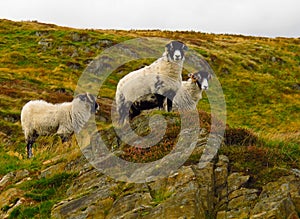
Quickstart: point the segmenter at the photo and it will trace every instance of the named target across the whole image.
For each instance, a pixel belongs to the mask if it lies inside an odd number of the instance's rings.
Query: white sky
[[[41,22],[57,24],[58,25],[79,28],[110,29],[152,29],[185,30],[192,30],[211,33],[226,33],[259,36],[276,37],[280,36],[287,37],[300,37],[300,0],[180,0],[90,0],[81,1],[75,0],[1,0],[0,7],[0,18],[18,21],[36,20]]]

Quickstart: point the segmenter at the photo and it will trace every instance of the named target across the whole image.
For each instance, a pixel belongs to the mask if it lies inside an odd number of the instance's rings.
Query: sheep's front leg
[[[167,100],[167,111],[170,112],[172,111],[172,102],[173,104],[172,99],[171,101],[168,97]]]
[[[27,143],[27,156],[29,159],[33,156],[32,151],[32,146],[34,142],[35,141],[29,140]]]
[[[167,97],[167,111],[170,112],[172,111],[173,100],[176,94],[176,92],[172,91],[170,91],[166,94],[168,95],[164,95]]]

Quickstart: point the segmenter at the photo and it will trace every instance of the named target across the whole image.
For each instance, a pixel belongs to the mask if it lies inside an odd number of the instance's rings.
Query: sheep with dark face
[[[27,152],[28,158],[32,158],[32,146],[36,139],[40,136],[45,136],[57,134],[61,137],[63,141],[66,141],[69,136],[73,133],[79,133],[82,128],[99,107],[94,96],[87,93],[85,94],[80,94],[75,97],[72,102],[67,102],[59,104],[52,104],[42,100],[38,100],[30,101],[23,106],[21,113],[21,123],[23,131],[25,136],[25,140],[27,145]]]
[[[154,94],[158,97],[159,104],[162,108],[165,99],[167,98],[167,110],[172,111],[172,101],[178,90],[181,86],[182,80],[182,71],[184,59],[184,52],[188,49],[186,45],[178,41],[173,41],[165,46],[165,52],[162,57],[157,60],[150,65],[138,70],[132,72],[123,77],[118,83],[116,93],[116,108],[119,115],[119,124],[124,124],[126,120],[129,111],[129,119],[140,113],[140,108],[135,106],[138,105],[139,98],[141,98],[145,95]],[[152,105],[146,105],[141,106],[142,110],[149,109],[153,109]]]
[[[212,75],[206,71],[200,71],[198,72],[188,74],[189,78],[187,81],[183,81],[182,84],[181,88],[177,93],[173,100],[175,109],[187,110],[191,110],[196,109],[196,107],[198,102],[202,97],[202,92],[208,90],[209,86],[208,82],[212,77]]]
[[[208,82],[212,77],[212,75],[206,71],[198,71],[200,72],[192,73],[188,74],[189,79],[187,81],[183,81],[181,88],[177,92],[173,100],[174,109],[191,110],[195,109],[198,102],[202,97],[202,92],[208,90],[209,86]],[[131,105],[134,110],[135,111],[131,114],[133,118],[141,113],[140,112],[151,107],[151,109],[157,108],[161,108],[165,107],[166,103],[165,103],[162,95],[156,94],[149,94],[142,97],[138,98],[138,100]]]

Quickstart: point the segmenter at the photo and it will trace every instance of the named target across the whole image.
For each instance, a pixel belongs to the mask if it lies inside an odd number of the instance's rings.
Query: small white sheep
[[[198,72],[188,74],[189,78],[187,81],[183,81],[181,87],[176,94],[173,100],[174,108],[175,109],[187,110],[191,110],[196,109],[196,107],[198,102],[202,97],[202,92],[206,90],[208,90],[208,82],[212,77],[212,75],[206,71],[200,71]]]
[[[180,87],[182,82],[182,71],[184,59],[184,52],[188,49],[186,45],[178,41],[173,41],[166,45],[165,52],[162,57],[157,60],[150,65],[138,70],[132,72],[123,77],[118,83],[116,93],[116,108],[119,115],[119,124],[124,124],[129,111],[129,120],[140,113],[139,109],[135,107],[135,101],[144,96],[150,94],[156,94],[160,95],[159,102],[160,107],[163,107],[163,102],[167,97],[167,110],[172,111],[172,101],[177,91]],[[145,106],[145,109],[151,109],[151,106]]]
[[[21,113],[21,123],[23,131],[25,136],[25,140],[27,145],[27,152],[28,158],[32,158],[32,146],[38,136],[45,136],[57,134],[61,137],[63,141],[66,141],[69,136],[73,133],[79,133],[82,128],[86,123],[89,119],[91,115],[95,113],[99,107],[94,96],[90,94],[86,93],[87,94],[80,94],[75,97],[72,102],[67,102],[59,104],[52,104],[42,100],[38,100],[30,101],[23,106]]]

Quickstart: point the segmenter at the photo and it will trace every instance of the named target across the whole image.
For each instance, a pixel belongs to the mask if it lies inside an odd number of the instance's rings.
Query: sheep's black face
[[[96,99],[93,95],[89,95],[88,93],[88,97],[89,103],[91,106],[91,113],[95,113],[99,110],[99,106],[97,102],[96,103]]]
[[[89,106],[90,104],[91,109],[91,113],[93,113],[97,112],[97,111],[99,108],[99,106],[97,102],[96,103],[96,98],[92,95],[87,93],[85,94],[80,94],[76,97],[80,98],[80,100],[88,104]]]
[[[172,41],[172,42],[166,45],[167,53],[168,58],[172,61],[179,61],[184,60],[184,52],[188,50],[188,47],[184,44],[182,42],[176,41]]]
[[[197,83],[198,87],[202,90],[208,90],[209,84],[208,86],[208,82],[211,78],[212,77],[211,74],[206,71],[200,71],[198,72],[193,74],[189,74],[189,77],[193,79],[192,80],[196,83]]]
[[[96,113],[99,109],[99,106],[97,102],[95,100],[94,104],[93,102],[92,105],[91,111],[92,113]]]

